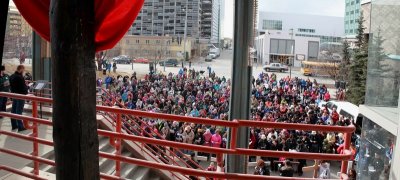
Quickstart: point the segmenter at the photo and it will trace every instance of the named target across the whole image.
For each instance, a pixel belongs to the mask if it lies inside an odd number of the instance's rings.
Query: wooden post
[[[0,3],[0,65],[2,65],[2,58],[4,46],[5,37],[7,22],[8,11],[9,5],[9,1],[7,0],[1,0]]]
[[[94,65],[95,51],[95,25],[94,0],[51,0],[50,11],[51,47],[51,53],[53,64],[52,69],[53,75],[52,79],[53,95],[53,136],[55,152],[56,172],[56,178],[59,180],[82,179],[99,179],[98,137],[97,131],[96,112],[95,63]]]

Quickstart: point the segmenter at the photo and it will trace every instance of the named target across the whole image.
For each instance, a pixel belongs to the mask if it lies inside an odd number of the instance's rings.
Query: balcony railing
[[[301,124],[278,123],[242,120],[226,121],[200,118],[188,117],[148,112],[133,110],[101,106],[97,106],[97,111],[104,113],[115,114],[116,118],[116,131],[98,130],[98,135],[110,137],[113,140],[109,142],[116,148],[121,147],[121,141],[123,140],[163,147],[170,147],[176,149],[184,149],[201,152],[216,154],[218,166],[223,166],[223,155],[230,154],[250,156],[277,157],[283,157],[297,159],[327,160],[342,161],[341,172],[344,176],[347,170],[347,161],[352,159],[352,155],[349,149],[351,136],[355,129],[352,125],[348,127]],[[327,132],[340,132],[344,133],[345,141],[345,147],[344,154],[330,154],[291,152],[286,152],[240,148],[236,147],[236,132],[239,127],[257,127],[283,129],[292,129],[310,131],[315,130]],[[155,139],[137,135],[122,133],[122,115],[127,116],[143,117],[147,118],[162,119],[169,121],[176,121],[189,123],[204,124],[227,127],[231,133],[230,146],[226,149],[176,142],[160,139]],[[27,173],[21,170],[4,165],[0,165],[0,170],[4,170],[19,175],[34,179],[45,179],[39,175],[39,164],[43,163],[48,165],[55,166],[55,162],[51,160],[43,158],[38,155],[39,145],[53,146],[53,142],[50,140],[38,138],[38,125],[52,126],[52,122],[45,119],[38,118],[38,103],[46,103],[51,104],[52,100],[48,98],[7,93],[0,93],[0,97],[6,97],[14,99],[22,99],[32,102],[32,116],[19,115],[4,112],[0,112],[0,116],[23,120],[25,127],[32,130],[32,134],[26,135],[13,132],[0,130],[0,134],[33,142],[33,152],[29,154],[1,147],[0,152],[12,155],[33,161],[34,165],[32,173]],[[133,164],[150,168],[173,172],[175,174],[187,175],[210,178],[233,179],[265,179],[265,176],[231,173],[215,172],[200,170],[160,163],[155,161],[150,161],[122,156],[117,150],[114,154],[102,152],[98,152],[100,157],[110,159],[115,161],[116,173],[112,175],[100,173],[102,179],[121,179],[118,170],[122,162]],[[270,177],[274,179],[287,179],[282,177]],[[173,176],[178,179],[183,176]],[[297,178],[301,180],[307,178]]]

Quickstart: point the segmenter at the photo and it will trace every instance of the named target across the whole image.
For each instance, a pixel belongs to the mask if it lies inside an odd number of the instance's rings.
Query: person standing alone
[[[25,68],[23,65],[19,65],[17,68],[16,72],[10,77],[10,83],[11,91],[12,93],[21,94],[25,95],[28,94],[28,86],[26,85],[25,80],[23,74],[25,70]],[[25,102],[24,100],[17,99],[13,99],[12,108],[12,113],[17,114],[22,114]],[[22,131],[26,130],[21,120],[11,119],[12,126],[12,130],[14,130],[18,129],[18,131]]]
[[[9,76],[5,72],[5,66],[1,66],[0,73],[0,92],[9,92],[10,88]],[[4,112],[6,111],[7,99],[9,98],[5,97],[0,97],[0,111]]]

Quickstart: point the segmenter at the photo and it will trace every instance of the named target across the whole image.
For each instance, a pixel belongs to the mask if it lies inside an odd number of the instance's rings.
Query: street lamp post
[[[291,36],[292,44],[291,51],[292,57],[290,59],[289,66],[290,76],[289,76],[291,80],[292,72],[292,68],[294,61],[294,48],[293,35],[294,31],[293,28],[289,30],[291,30]]]

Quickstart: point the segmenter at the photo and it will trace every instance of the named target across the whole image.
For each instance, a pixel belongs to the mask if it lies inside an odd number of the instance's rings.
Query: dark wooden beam
[[[95,66],[94,62],[95,54],[95,25],[94,0],[51,0],[50,11],[51,47],[51,53],[53,64],[52,69],[53,75],[52,79],[53,95],[53,136],[55,152],[56,172],[56,176],[58,180],[86,179],[94,180],[99,179],[98,136],[97,132],[96,111]]]
[[[0,65],[4,64],[2,63],[3,57],[2,58],[4,47],[5,36],[6,30],[7,20],[9,4],[9,0],[1,0],[0,3]]]

